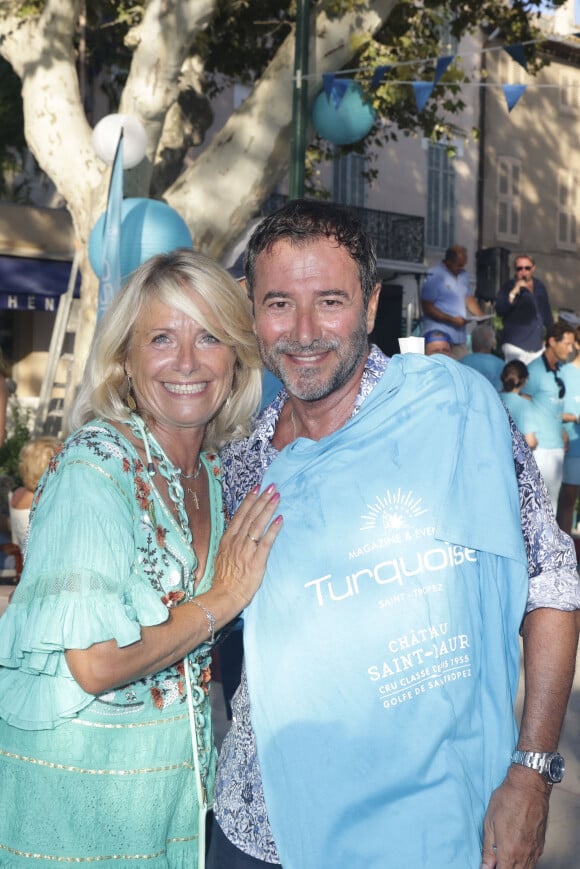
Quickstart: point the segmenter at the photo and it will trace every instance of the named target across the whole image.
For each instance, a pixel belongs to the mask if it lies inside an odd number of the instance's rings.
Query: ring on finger
[[[257,546],[260,541],[260,539],[253,536],[248,532],[247,537],[253,542],[254,542]]]

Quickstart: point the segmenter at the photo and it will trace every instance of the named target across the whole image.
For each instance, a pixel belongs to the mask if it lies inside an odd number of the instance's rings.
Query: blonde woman
[[[208,258],[184,248],[149,260],[134,273],[99,325],[72,420],[75,429],[50,467],[35,495],[24,573],[0,625],[0,768],[4,809],[0,816],[0,854],[26,855],[28,866],[59,862],[147,861],[148,867],[202,867],[205,853],[205,811],[212,798],[215,762],[209,698],[210,655],[216,634],[249,603],[261,581],[267,555],[281,524],[275,488],[251,492],[225,533],[217,449],[225,441],[246,431],[260,398],[260,366],[245,293],[227,273]]]
[[[28,530],[30,511],[35,490],[52,457],[61,445],[61,440],[51,437],[42,437],[26,442],[20,450],[18,469],[23,484],[9,494],[9,512],[12,540],[24,552]]]

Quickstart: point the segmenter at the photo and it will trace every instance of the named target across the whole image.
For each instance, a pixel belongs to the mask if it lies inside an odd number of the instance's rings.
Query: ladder
[[[72,263],[66,292],[60,297],[49,349],[47,364],[40,393],[34,428],[34,437],[45,435],[62,437],[65,414],[69,409],[73,396],[72,370],[74,357],[72,352],[63,352],[67,336],[74,336],[78,327],[80,308],[80,300],[73,299],[80,261],[80,254],[77,250]]]

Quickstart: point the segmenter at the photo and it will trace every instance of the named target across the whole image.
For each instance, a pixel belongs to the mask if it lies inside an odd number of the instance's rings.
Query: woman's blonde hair
[[[230,439],[242,437],[248,433],[251,420],[258,407],[261,394],[261,363],[252,326],[251,305],[242,287],[215,261],[188,248],[180,248],[166,254],[157,255],[148,260],[133,273],[98,324],[80,388],[69,419],[69,428],[75,429],[95,416],[119,422],[126,421],[130,412],[126,402],[129,386],[125,364],[133,327],[147,303],[154,299],[189,316],[235,352],[234,378],[230,395],[215,417],[207,426],[204,441],[204,448],[218,448]],[[193,294],[198,294],[212,311],[211,322],[197,305]]]
[[[56,450],[60,447],[62,442],[57,438],[47,436],[28,441],[22,446],[19,453],[18,470],[24,486],[28,490],[34,492],[40,479]]]

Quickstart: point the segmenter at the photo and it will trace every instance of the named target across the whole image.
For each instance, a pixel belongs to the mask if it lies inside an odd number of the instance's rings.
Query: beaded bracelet
[[[212,612],[208,609],[200,602],[194,599],[193,598],[190,602],[200,608],[204,614],[207,620],[209,636],[209,642],[213,644],[215,641],[215,634],[216,618]]]

